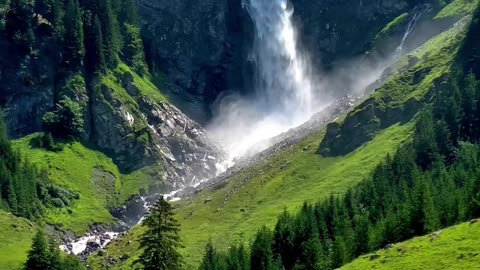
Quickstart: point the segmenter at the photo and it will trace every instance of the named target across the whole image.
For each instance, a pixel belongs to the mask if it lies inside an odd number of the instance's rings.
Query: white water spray
[[[221,104],[218,116],[213,122],[209,129],[212,135],[224,143],[229,157],[225,165],[228,167],[233,159],[250,154],[256,153],[268,147],[268,139],[273,137],[301,124],[308,120],[314,112],[312,101],[313,83],[309,64],[304,53],[299,51],[296,31],[292,22],[293,8],[286,0],[245,0],[244,5],[251,17],[255,27],[255,37],[252,55],[256,68],[255,81],[255,99],[249,101],[240,99],[226,100]]]

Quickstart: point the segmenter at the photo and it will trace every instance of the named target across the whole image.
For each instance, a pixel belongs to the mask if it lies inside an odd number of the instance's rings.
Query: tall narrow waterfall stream
[[[307,55],[299,50],[297,32],[292,21],[294,9],[287,0],[244,0],[244,7],[249,13],[255,28],[255,36],[250,58],[255,64],[254,85],[254,97],[247,100],[237,99],[233,101],[225,102],[218,116],[213,122],[210,128],[211,133],[223,143],[229,156],[228,160],[220,167],[220,171],[231,165],[234,159],[245,155],[257,153],[269,146],[268,139],[299,125],[305,122],[311,117],[314,110],[312,103],[313,81]]]

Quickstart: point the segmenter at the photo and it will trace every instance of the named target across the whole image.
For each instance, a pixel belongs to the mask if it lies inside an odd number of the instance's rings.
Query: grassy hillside
[[[17,269],[26,261],[26,252],[30,249],[31,239],[35,233],[35,229],[31,222],[25,219],[16,217],[7,212],[0,211],[0,227],[1,231],[0,236],[0,269]]]
[[[36,148],[30,145],[31,139],[37,135],[33,135],[14,142],[14,147],[20,150],[23,155],[28,156],[30,160],[40,168],[47,169],[48,177],[53,183],[69,190],[80,194],[80,198],[71,208],[59,209],[49,209],[47,215],[47,221],[57,225],[62,229],[71,230],[77,233],[82,233],[88,229],[88,225],[97,222],[110,223],[113,219],[108,210],[109,207],[113,207],[116,203],[115,196],[119,193],[121,188],[120,175],[118,169],[108,157],[101,153],[89,149],[77,142],[65,145],[64,150],[57,152],[45,151],[44,149]]]
[[[380,251],[376,253],[363,256],[351,263],[341,268],[343,270],[383,269],[388,270],[419,269],[437,270],[458,269],[478,269],[480,256],[480,222],[474,221],[449,228],[424,237],[419,237],[403,243],[397,244],[392,247]]]
[[[219,249],[226,249],[232,242],[241,241],[248,243],[258,228],[263,225],[272,226],[281,212],[285,209],[295,212],[305,202],[315,202],[326,198],[332,193],[341,194],[364,179],[386,155],[394,152],[403,141],[408,140],[412,127],[407,120],[406,124],[394,124],[373,134],[373,139],[354,151],[344,156],[325,158],[317,155],[317,149],[324,136],[324,131],[320,131],[285,152],[277,154],[270,159],[231,177],[228,183],[206,190],[189,200],[177,204],[177,216],[182,226],[181,236],[186,247],[182,252],[185,256],[188,268],[196,267],[200,261],[204,247],[209,238]],[[392,75],[389,82],[372,96],[386,114],[391,114],[404,103],[414,100],[419,101],[423,100],[433,87],[434,81],[447,74],[457,52],[459,43],[463,39],[465,23],[437,37],[411,55],[417,60],[413,65],[406,57],[396,68],[400,71]],[[108,248],[106,257],[121,258],[128,254],[129,258],[119,268],[130,269],[130,264],[137,253],[138,244],[134,241],[142,229],[137,227],[126,237]],[[102,258],[92,258],[92,263],[100,268]],[[355,108],[346,119],[356,114]]]
[[[111,223],[114,219],[108,211],[118,206],[131,196],[138,193],[139,188],[148,186],[150,182],[150,174],[156,170],[155,168],[145,168],[128,175],[121,174],[116,166],[109,157],[102,153],[91,149],[78,142],[66,144],[62,151],[53,152],[31,146],[31,141],[38,133],[13,142],[14,147],[20,150],[23,155],[28,156],[29,160],[42,169],[46,169],[50,181],[59,186],[80,194],[80,198],[70,207],[59,209],[48,209],[46,221],[63,230],[70,230],[78,234],[84,233],[92,223]]]

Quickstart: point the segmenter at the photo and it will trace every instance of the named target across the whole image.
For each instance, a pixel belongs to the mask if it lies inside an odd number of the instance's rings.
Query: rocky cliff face
[[[138,4],[144,30],[144,36],[147,46],[147,56],[150,60],[150,65],[155,67],[166,75],[168,89],[171,97],[188,115],[197,120],[204,121],[209,117],[210,107],[214,102],[221,92],[231,91],[239,93],[248,89],[249,65],[247,60],[252,33],[251,23],[246,12],[242,7],[242,0],[217,1],[211,0],[189,0],[181,1],[159,0],[139,0]]]
[[[157,164],[163,167],[166,173],[163,177],[172,186],[177,187],[191,184],[197,181],[214,176],[216,172],[215,164],[222,158],[222,152],[206,135],[201,126],[189,118],[175,107],[163,101],[159,101],[146,94],[138,83],[139,77],[129,71],[116,72],[114,76],[117,80],[113,84],[102,81],[97,87],[92,103],[92,121],[91,140],[106,153],[110,153],[116,163],[126,171],[133,171],[142,167]],[[129,94],[125,98],[122,94]]]

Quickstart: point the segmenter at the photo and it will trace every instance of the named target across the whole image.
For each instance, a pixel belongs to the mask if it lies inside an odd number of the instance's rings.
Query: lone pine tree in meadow
[[[142,253],[139,258],[133,263],[140,266],[140,269],[151,270],[176,270],[182,268],[183,260],[181,255],[177,249],[183,247],[180,240],[179,233],[180,230],[178,222],[173,215],[173,208],[162,196],[152,208],[150,214],[145,220],[143,225],[146,229],[140,240],[140,248],[142,249]]]

